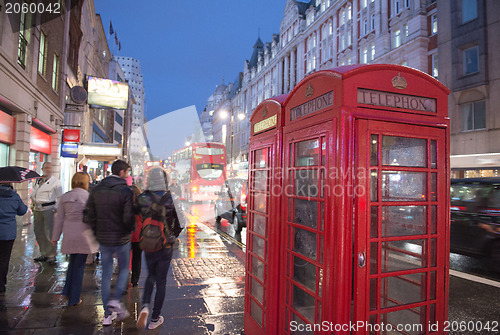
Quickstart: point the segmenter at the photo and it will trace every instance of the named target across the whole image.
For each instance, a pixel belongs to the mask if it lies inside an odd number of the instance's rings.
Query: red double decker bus
[[[216,194],[220,189],[226,177],[226,150],[224,145],[219,143],[195,143],[173,152],[171,167],[173,177],[177,179],[182,191],[182,197],[189,201],[212,201],[217,198]]]

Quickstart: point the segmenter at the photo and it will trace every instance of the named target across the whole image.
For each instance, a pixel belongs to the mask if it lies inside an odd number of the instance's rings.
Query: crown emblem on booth
[[[262,115],[263,118],[267,117],[268,111],[266,106],[263,110]]]
[[[309,86],[306,88],[305,93],[306,97],[308,98],[312,96],[314,92],[314,89],[312,85],[310,83]]]
[[[404,77],[401,76],[400,73],[398,75],[392,78],[392,83],[394,88],[400,89],[404,89],[407,87],[407,83]]]

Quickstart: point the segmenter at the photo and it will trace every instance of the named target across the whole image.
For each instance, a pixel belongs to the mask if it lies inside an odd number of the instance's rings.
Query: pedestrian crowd
[[[34,231],[40,254],[34,261],[55,264],[58,242],[62,234],[61,253],[70,255],[62,296],[67,300],[68,306],[76,306],[82,303],[80,298],[85,266],[98,252],[102,269],[101,291],[104,311],[103,326],[109,326],[115,321],[120,321],[130,316],[121,299],[127,288],[131,269],[130,284],[137,287],[141,269],[141,259],[144,252],[148,273],[142,298],[142,304],[137,323],[137,329],[154,329],[160,326],[164,320],[161,311],[165,297],[167,275],[172,257],[172,247],[184,226],[182,213],[176,211],[174,203],[175,194],[170,192],[168,175],[160,166],[149,170],[144,192],[135,185],[126,185],[131,173],[129,163],[117,159],[111,166],[111,173],[89,191],[90,177],[87,172],[76,172],[72,178],[70,191],[62,195],[61,182],[52,175],[53,167],[48,161],[42,166],[43,176],[35,181],[31,195],[31,205],[34,221]],[[0,293],[5,292],[10,257],[17,230],[16,215],[24,215],[28,209],[10,183],[0,182]],[[118,259],[118,276],[113,292],[110,291],[114,257]],[[153,303],[151,298],[155,286],[156,291]],[[132,253],[132,261],[129,268]]]

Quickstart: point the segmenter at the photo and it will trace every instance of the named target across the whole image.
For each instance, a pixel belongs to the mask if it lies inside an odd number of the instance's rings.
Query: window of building
[[[465,23],[474,19],[476,19],[478,14],[477,9],[477,0],[462,0],[462,23]]]
[[[363,49],[362,47],[361,56],[361,63],[366,63],[364,64],[368,63],[368,50],[365,46]]]
[[[435,14],[431,16],[431,35],[433,35],[437,34],[438,30],[437,18],[437,14]]]
[[[375,30],[375,14],[371,14],[370,18],[371,24],[371,30]]]
[[[123,119],[121,115],[116,112],[115,115],[115,119],[118,124],[122,126],[123,124]]]
[[[46,74],[47,53],[47,35],[42,31],[41,30],[40,39],[39,49],[38,66],[38,72],[43,76],[47,75]]]
[[[393,32],[393,48],[398,48],[401,44],[401,31],[402,30],[398,29]]]
[[[340,38],[340,50],[344,50],[345,48],[345,34],[343,33],[341,33]]]
[[[346,16],[345,11],[346,10],[342,9],[340,15],[340,25],[341,25],[345,24]]]
[[[368,21],[369,20],[365,19],[363,21],[363,35],[366,35],[368,32]]]
[[[438,77],[438,54],[436,53],[431,56],[432,66],[432,76],[436,78]]]
[[[485,100],[475,102],[463,104],[460,106],[462,123],[462,131],[466,131],[482,129],[486,128],[486,106]]]
[[[59,58],[57,54],[58,53],[54,53],[53,63],[52,80],[52,87],[54,91],[57,91],[58,89],[59,77]]]
[[[400,1],[398,0],[394,0],[394,13],[395,15],[399,14],[401,10]]]
[[[352,42],[352,35],[351,30],[349,30],[346,35],[347,35],[347,46],[350,46]]]
[[[29,42],[29,38],[30,34],[25,31],[26,28],[30,26],[30,21],[29,23],[30,18],[29,14],[21,11],[20,18],[20,29],[19,33],[18,52],[18,64],[24,69],[26,65],[27,47]]]
[[[410,6],[410,0],[404,0],[405,6],[405,8],[409,8]]]
[[[367,0],[362,0],[360,1],[361,5],[361,8],[365,8],[367,5]]]
[[[352,18],[352,7],[350,3],[349,3],[347,7],[347,20],[351,20]]]
[[[122,135],[116,131],[114,133],[114,137],[115,141],[117,141],[119,143],[123,142],[122,141]]]
[[[407,24],[405,24],[404,27],[404,42],[407,42],[408,40],[409,33],[409,29]]]
[[[478,51],[478,46],[474,46],[463,51],[464,74],[465,75],[478,72],[479,70],[478,64],[479,60]]]
[[[370,60],[374,60],[375,58],[375,45],[373,44],[371,44],[370,49],[371,57],[370,55]]]

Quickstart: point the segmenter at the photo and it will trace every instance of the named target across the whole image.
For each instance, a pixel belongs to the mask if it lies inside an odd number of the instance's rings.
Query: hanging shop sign
[[[15,142],[15,134],[16,126],[15,128],[16,119],[8,114],[0,110],[0,142],[6,143],[9,144],[14,144]]]
[[[70,143],[66,142],[61,144],[61,157],[73,158],[77,158],[78,156],[78,144],[76,143]]]
[[[30,150],[40,152],[51,155],[52,138],[50,135],[43,132],[36,128],[32,127],[31,126],[30,146]]]
[[[80,140],[80,130],[78,129],[66,129],[64,130],[63,131],[63,142],[79,142]]]

